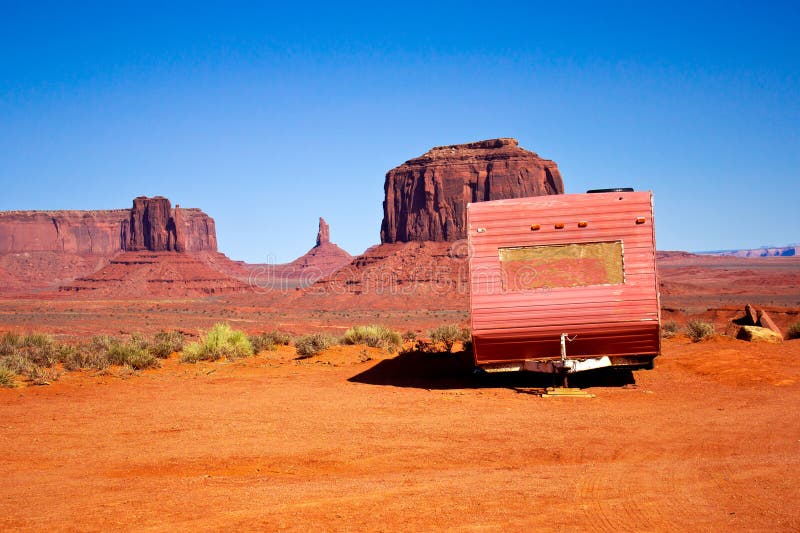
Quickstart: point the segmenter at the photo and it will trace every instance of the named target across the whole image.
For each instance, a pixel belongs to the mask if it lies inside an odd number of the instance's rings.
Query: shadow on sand
[[[543,389],[554,385],[554,376],[529,372],[485,373],[474,374],[472,356],[470,352],[444,353],[431,353],[414,351],[402,353],[391,359],[384,360],[367,370],[349,378],[350,382],[378,385],[436,390],[474,388],[510,388],[522,393],[527,392],[531,389]],[[569,379],[569,386],[581,388],[598,387],[619,387],[635,384],[633,373],[629,370],[610,369],[599,369],[572,375]]]

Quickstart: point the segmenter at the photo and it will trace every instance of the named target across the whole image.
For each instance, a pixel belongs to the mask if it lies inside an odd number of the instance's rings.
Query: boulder
[[[782,332],[777,326],[768,314],[764,310],[759,310],[758,314],[758,318],[757,325],[763,328],[767,328],[783,338]]]
[[[743,326],[739,331],[737,335],[737,339],[753,342],[780,343],[783,341],[783,337],[770,329],[757,326]]]
[[[555,162],[541,158],[536,153],[520,148],[516,139],[500,138],[465,144],[435,147],[419,157],[408,161],[386,173],[385,185],[384,216],[381,229],[381,239],[383,243],[419,241],[456,241],[466,237],[466,204],[473,202],[563,193],[563,182]]]
[[[758,325],[758,317],[757,312],[755,308],[749,304],[746,304],[745,309],[745,317],[746,324],[742,325]]]

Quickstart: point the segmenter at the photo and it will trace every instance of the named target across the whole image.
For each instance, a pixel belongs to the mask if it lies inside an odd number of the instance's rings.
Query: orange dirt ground
[[[337,347],[316,358],[295,362],[290,348],[231,363],[180,364],[174,355],[162,368],[130,376],[70,372],[51,386],[0,389],[0,530],[208,530],[421,530],[644,531],[787,531],[800,529],[800,416],[800,340],[764,346],[722,337],[694,344],[682,337],[668,340],[654,370],[635,372],[636,386],[621,386],[626,379],[587,378],[583,383],[597,398],[541,398],[531,393],[541,384],[521,375],[476,382],[454,356],[396,355],[361,347]]]

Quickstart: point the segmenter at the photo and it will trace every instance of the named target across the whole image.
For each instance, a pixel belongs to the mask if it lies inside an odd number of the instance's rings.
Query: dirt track
[[[73,373],[52,386],[0,391],[0,471],[0,530],[204,529],[381,530],[477,529],[596,531],[733,530],[783,531],[800,529],[800,416],[800,340],[767,347],[722,338],[697,344],[680,339],[669,341],[655,371],[635,373],[637,387],[595,386],[596,399],[542,398],[529,394],[531,381],[492,382],[477,388],[453,360],[409,356],[360,363],[361,348],[337,349],[315,361],[297,364],[286,351],[240,362],[182,365],[171,359],[163,368],[129,378]]]

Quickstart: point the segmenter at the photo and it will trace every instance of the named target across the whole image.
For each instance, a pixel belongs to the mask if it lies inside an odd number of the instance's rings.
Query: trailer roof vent
[[[613,188],[593,189],[585,191],[588,193],[599,193],[622,192],[634,192],[634,189],[630,187],[622,187],[618,188]]]

